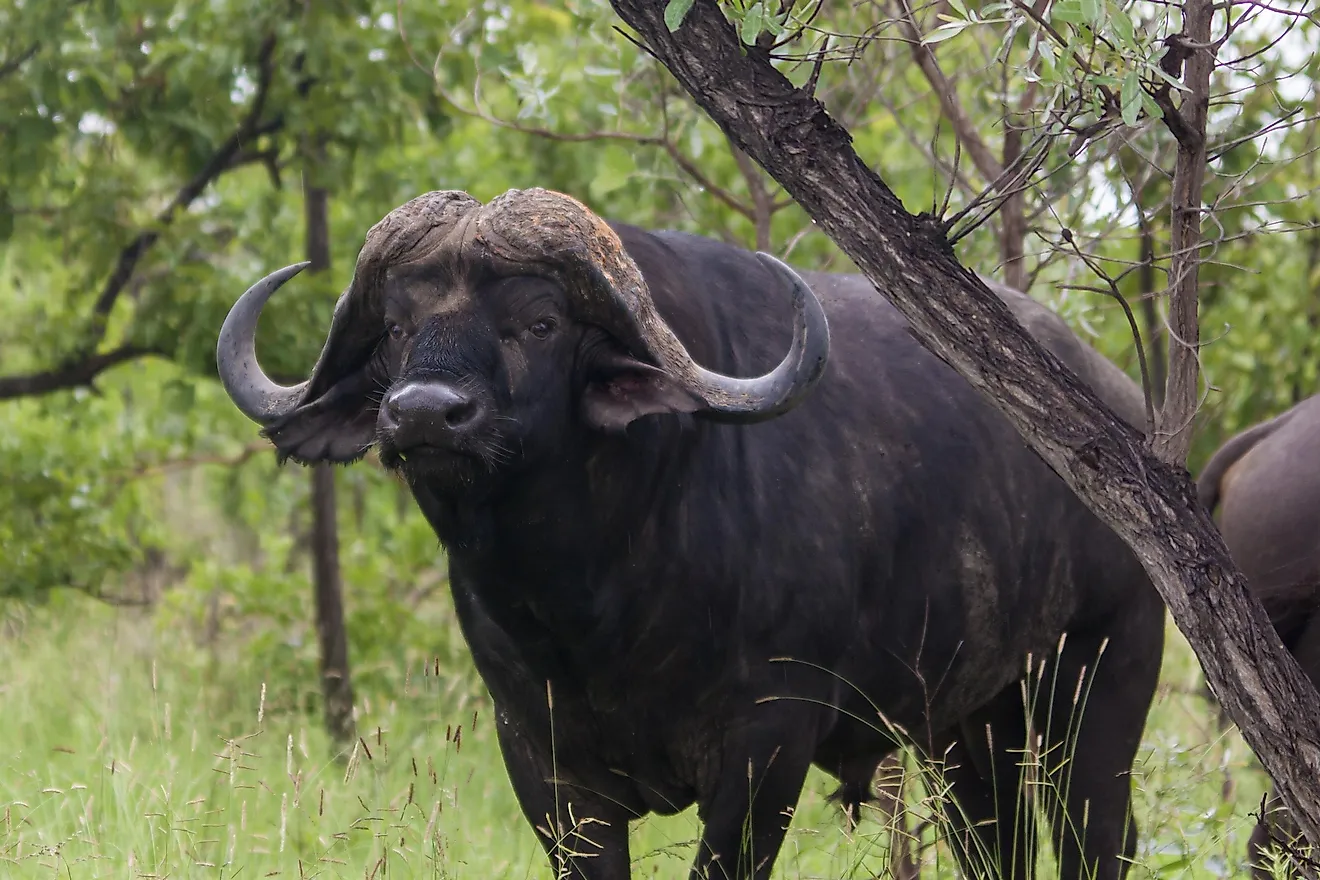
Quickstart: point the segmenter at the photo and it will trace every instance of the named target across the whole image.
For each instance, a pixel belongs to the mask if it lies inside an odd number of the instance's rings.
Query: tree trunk
[[[321,463],[310,468],[312,516],[311,543],[317,636],[319,640],[325,721],[328,733],[337,744],[351,742],[356,736],[342,593],[342,581],[338,555],[337,508],[333,465]],[[303,173],[306,233],[306,254],[310,272],[327,271],[330,266],[328,212],[329,192],[315,181],[315,161],[321,150],[313,148],[306,157],[314,166]]]
[[[698,0],[674,34],[663,23],[666,0],[611,0],[615,9],[734,143],[768,171],[908,319],[915,336],[995,404],[1026,441],[1137,554],[1198,657],[1215,692],[1276,783],[1308,838],[1320,842],[1320,696],[1289,654],[1233,563],[1211,517],[1199,504],[1185,468],[1156,459],[1142,434],[1117,418],[1084,383],[1030,337],[995,294],[959,264],[936,218],[911,216],[876,173],[853,151],[850,136],[811,95],[793,86],[756,47],[744,47],[713,0]]]
[[[1191,445],[1192,423],[1199,405],[1199,281],[1203,187],[1206,163],[1205,135],[1209,101],[1209,83],[1214,64],[1213,49],[1192,51],[1185,61],[1184,84],[1188,87],[1180,109],[1169,111],[1178,115],[1182,124],[1172,127],[1179,143],[1172,188],[1171,219],[1171,254],[1169,280],[1169,363],[1164,400],[1157,419],[1154,449],[1165,462],[1184,463]],[[1184,37],[1200,46],[1209,47],[1214,0],[1186,0],[1183,6]]]

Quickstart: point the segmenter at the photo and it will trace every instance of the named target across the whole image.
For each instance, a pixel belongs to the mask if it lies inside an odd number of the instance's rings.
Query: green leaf
[[[1143,88],[1140,93],[1142,106],[1148,115],[1157,118],[1162,118],[1163,114],[1163,110],[1151,95]]]
[[[949,0],[949,5],[965,19],[969,17],[968,12],[961,0]]]
[[[1143,90],[1137,72],[1134,70],[1129,72],[1124,76],[1121,93],[1121,112],[1124,123],[1128,126],[1135,126],[1139,120],[1142,107],[1142,98]]]
[[[763,26],[765,30],[777,38],[781,38],[785,36],[788,31],[785,26],[790,14],[786,13],[778,15],[771,14],[767,12]]]
[[[752,45],[760,34],[762,30],[762,23],[765,16],[765,10],[762,2],[757,2],[748,9],[742,22],[740,37],[745,44]]]
[[[680,27],[694,3],[694,0],[670,0],[665,9],[664,20],[667,27],[671,33],[675,31]]]
[[[937,28],[923,38],[922,43],[926,45],[932,44],[944,41],[956,36],[969,25],[965,22],[950,22]]]
[[[636,172],[636,162],[631,152],[616,143],[608,147],[598,163],[596,172],[589,186],[589,190],[593,199],[599,200],[627,184]]]
[[[1080,7],[1082,16],[1085,23],[1094,26],[1100,22],[1102,15],[1102,9],[1101,0],[1080,0]]]
[[[1134,26],[1130,15],[1115,4],[1109,4],[1109,18],[1114,36],[1120,44],[1119,48],[1134,52],[1137,48]]]
[[[1075,24],[1084,24],[1084,17],[1081,7],[1081,0],[1064,0],[1055,5],[1051,11],[1050,16],[1052,22],[1057,22]]]

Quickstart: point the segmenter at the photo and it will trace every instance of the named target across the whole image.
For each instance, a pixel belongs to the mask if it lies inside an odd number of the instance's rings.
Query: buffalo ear
[[[282,420],[268,427],[262,433],[276,446],[280,461],[291,459],[305,465],[323,462],[350,463],[363,457],[375,440],[378,406],[370,392],[379,385],[367,369],[361,369],[338,381],[322,395],[299,407]]]
[[[634,420],[646,415],[665,413],[689,413],[697,411],[702,405],[699,399],[676,382],[663,370],[626,355],[612,353],[598,363],[583,395],[583,413],[587,422],[594,427],[606,430],[621,430]]]
[[[262,432],[276,447],[280,462],[290,459],[305,465],[324,462],[350,463],[363,457],[375,440],[379,399],[389,368],[382,358],[381,348],[382,320],[374,299],[351,286],[336,301],[329,332],[298,406],[288,415],[266,427]]]

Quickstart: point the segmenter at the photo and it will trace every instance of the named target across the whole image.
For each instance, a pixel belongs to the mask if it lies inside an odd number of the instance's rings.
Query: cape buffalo
[[[1232,437],[1210,458],[1198,480],[1198,496],[1210,511],[1219,510],[1219,527],[1232,557],[1265,608],[1282,641],[1314,683],[1320,685],[1320,567],[1320,398],[1320,394],[1302,401],[1284,413]],[[1271,876],[1257,862],[1270,837],[1270,818],[1262,816],[1249,839],[1248,850],[1256,877]],[[1299,832],[1273,796],[1268,809],[1284,838]]]
[[[1129,774],[1159,672],[1164,608],[1135,557],[971,386],[914,340],[901,317],[862,276],[795,272],[772,258],[695,236],[606,223],[570,197],[535,189],[509,192],[484,205],[462,192],[433,192],[399,207],[370,230],[311,377],[296,387],[277,386],[257,366],[253,335],[264,302],[302,267],[290,266],[258,282],[236,302],[221,331],[217,361],[228,394],[286,457],[302,463],[355,460],[374,444],[384,465],[401,474],[448,553],[452,593],[463,632],[496,706],[501,751],[526,818],[566,877],[628,878],[628,820],[697,806],[704,825],[692,876],[769,877],[810,765],[835,775],[850,816],[868,795],[875,766],[895,747],[885,723],[895,724],[948,764],[960,821],[957,850],[977,875],[984,852],[1010,876],[1028,876],[1032,817],[1017,785],[1028,728],[1023,688],[1041,689],[1029,715],[1057,784],[1047,800],[1064,877],[1120,878],[1134,849]],[[1144,418],[1137,387],[1026,295],[996,288],[1040,339],[1132,423]]]

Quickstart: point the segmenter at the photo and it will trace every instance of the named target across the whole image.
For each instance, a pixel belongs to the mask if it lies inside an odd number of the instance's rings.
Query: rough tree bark
[[[1320,842],[1320,696],[1289,654],[1232,561],[1213,521],[1199,504],[1186,470],[1155,457],[1142,434],[1119,420],[1076,376],[1029,337],[1001,301],[957,261],[936,217],[909,215],[882,179],[855,154],[848,134],[812,95],[792,85],[757,48],[743,46],[713,0],[698,0],[672,35],[663,21],[666,0],[611,0],[616,11],[735,144],[764,167],[908,319],[917,338],[996,404],[1028,443],[1137,554],[1198,657],[1215,692],[1269,772],[1309,839]]]
[[[342,594],[342,578],[338,555],[337,512],[334,469],[330,464],[312,466],[310,475],[312,516],[311,542],[316,627],[320,650],[325,723],[332,740],[340,745],[356,738],[353,702]],[[330,251],[328,210],[329,192],[314,180],[314,167],[303,172],[307,260],[311,263],[308,272],[327,271],[330,266]],[[314,148],[308,153],[311,162],[320,151]]]

